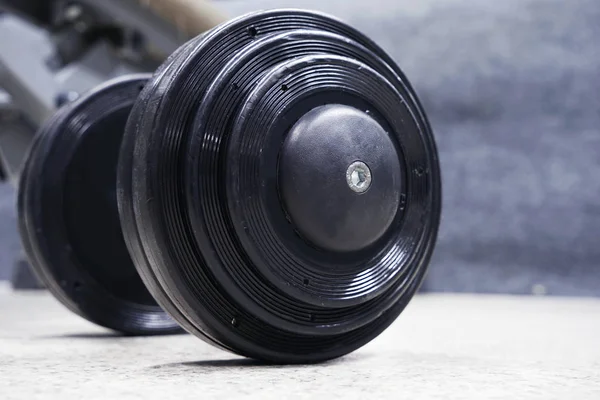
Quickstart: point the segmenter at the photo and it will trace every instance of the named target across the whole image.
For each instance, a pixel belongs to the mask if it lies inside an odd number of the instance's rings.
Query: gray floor
[[[0,286],[0,397],[7,400],[62,399],[184,399],[228,399],[246,396],[259,399],[279,398],[399,399],[558,399],[599,400],[600,393],[600,300],[539,297],[517,297],[482,295],[422,295],[417,297],[395,323],[386,332],[362,349],[346,357],[323,365],[303,366],[267,366],[215,349],[190,335],[139,338],[117,337],[75,316],[45,294],[15,294]]]

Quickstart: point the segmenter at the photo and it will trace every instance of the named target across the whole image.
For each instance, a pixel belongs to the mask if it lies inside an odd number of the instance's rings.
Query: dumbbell
[[[119,78],[109,82],[82,96],[79,100],[62,107],[39,130],[30,149],[21,173],[18,191],[19,230],[25,250],[36,274],[54,295],[69,308],[90,321],[115,330],[132,334],[150,334],[177,332],[180,328],[157,304],[141,280],[129,255],[121,230],[116,197],[116,169],[120,146],[129,113],[141,89],[151,75],[145,74]]]
[[[137,75],[114,79],[60,109],[42,128],[30,151],[19,185],[19,227],[34,269],[56,297],[75,312],[97,324],[130,334],[173,333],[180,327],[211,344],[240,355],[273,362],[316,362],[342,356],[364,345],[385,330],[402,311],[422,283],[435,244],[440,217],[441,187],[438,157],[432,132],[415,92],[393,60],[364,35],[336,19],[318,13],[295,10],[273,10],[248,14],[220,25],[183,45],[151,76]]]

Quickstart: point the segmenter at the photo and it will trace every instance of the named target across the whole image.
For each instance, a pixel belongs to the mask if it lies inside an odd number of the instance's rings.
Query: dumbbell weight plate
[[[106,327],[129,334],[153,334],[177,332],[181,329],[156,303],[142,282],[129,256],[121,232],[116,199],[116,166],[123,132],[130,111],[141,89],[147,81],[149,75],[135,75],[110,81],[62,108],[41,128],[30,150],[19,184],[18,204],[20,233],[26,250],[37,275],[63,304],[86,319]]]
[[[277,10],[250,14],[225,23],[194,40],[155,75],[138,98],[128,122],[119,165],[119,208],[126,240],[136,266],[156,300],[188,331],[218,346],[246,356],[277,362],[313,362],[334,358],[353,351],[377,336],[399,315],[421,283],[435,243],[439,221],[441,192],[438,160],[432,133],[418,100],[403,74],[383,51],[357,31],[335,19],[316,13],[294,10]]]

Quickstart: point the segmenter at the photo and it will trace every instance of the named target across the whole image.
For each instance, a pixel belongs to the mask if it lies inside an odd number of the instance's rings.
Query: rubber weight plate
[[[153,296],[186,330],[211,343],[241,355],[276,362],[314,362],[341,356],[362,346],[383,331],[400,313],[421,284],[435,243],[440,215],[441,191],[438,158],[430,126],[412,88],[398,67],[380,48],[356,30],[331,17],[296,9],[252,13],[228,22],[191,41],[165,63],[144,88],[130,115],[120,156],[118,178],[120,215],[130,255]]]
[[[156,303],[142,282],[128,254],[120,226],[116,197],[116,169],[120,145],[129,113],[141,89],[147,81],[148,75],[135,75],[110,81],[62,108],[40,129],[28,154],[19,185],[18,204],[20,233],[27,253],[37,275],[57,298],[70,309],[85,318],[100,325],[129,334],[158,334],[178,331],[179,327]]]

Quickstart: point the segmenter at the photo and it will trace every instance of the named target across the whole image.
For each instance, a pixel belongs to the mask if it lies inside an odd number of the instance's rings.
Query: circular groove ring
[[[433,249],[439,223],[440,201],[439,167],[433,137],[421,107],[402,73],[381,50],[357,31],[334,19],[319,14],[295,10],[280,10],[246,15],[213,29],[202,38],[195,39],[158,74],[151,80],[144,103],[138,102],[134,108],[135,121],[130,121],[125,138],[130,154],[133,174],[122,181],[129,188],[122,188],[121,209],[130,209],[132,213],[122,221],[135,225],[136,235],[128,235],[129,247],[139,249],[142,254],[134,259],[142,275],[150,278],[150,290],[166,308],[176,310],[172,315],[190,332],[239,354],[279,362],[297,362],[318,361],[343,355],[363,345],[384,330],[403,309],[420,284]],[[289,299],[290,310],[276,315],[274,307],[260,318],[234,293],[238,290],[250,290],[239,281],[236,288],[222,286],[213,271],[220,265],[227,269],[233,267],[230,256],[215,251],[216,246],[239,238],[226,218],[223,226],[206,218],[216,211],[227,216],[228,199],[224,185],[214,181],[224,175],[228,142],[221,137],[196,130],[199,106],[203,104],[208,89],[228,62],[248,46],[276,34],[300,30],[331,33],[348,38],[349,48],[355,42],[372,52],[381,68],[373,66],[399,93],[410,118],[413,131],[418,132],[415,146],[426,158],[424,164],[407,163],[408,178],[406,209],[414,210],[419,217],[401,226],[423,234],[412,237],[412,252],[404,261],[411,264],[410,274],[398,274],[392,287],[399,297],[388,297],[388,307],[371,321],[340,333],[336,329],[345,318],[356,313],[355,322],[372,311],[368,306],[385,297],[382,293],[357,305],[338,308],[327,306],[315,307],[301,301],[293,301],[285,291],[273,290],[271,295]],[[239,109],[232,109],[232,121],[224,123],[224,134],[229,134]],[[246,265],[245,273],[254,270],[248,254],[237,254]],[[249,87],[238,87],[243,99],[249,99]],[[420,191],[427,200],[420,202],[409,196]],[[200,186],[204,187],[201,199],[192,195]],[[220,235],[207,235],[208,230],[224,229]],[[263,274],[255,282],[268,285]],[[418,181],[412,172],[416,167],[420,172]],[[267,295],[263,301],[273,301],[275,297]],[[397,121],[386,121],[394,127]],[[362,89],[354,93],[360,97]]]

